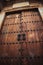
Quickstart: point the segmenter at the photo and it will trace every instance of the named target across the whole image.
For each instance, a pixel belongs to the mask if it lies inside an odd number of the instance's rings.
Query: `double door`
[[[11,12],[7,13],[3,24],[2,29],[0,33],[0,61],[1,65],[2,63],[6,64],[7,63],[9,65],[9,64],[12,65],[12,64],[15,65],[26,65],[37,64],[35,63],[40,64],[39,62],[41,61],[36,59],[40,58],[39,59],[41,58],[42,61],[43,51],[43,23],[41,19],[40,15],[38,11],[38,9],[30,9],[28,10],[15,12]],[[35,59],[37,60],[34,60]]]

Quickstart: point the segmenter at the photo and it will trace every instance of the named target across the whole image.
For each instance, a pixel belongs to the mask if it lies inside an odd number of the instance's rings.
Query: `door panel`
[[[26,45],[31,47],[28,47],[28,48],[31,54],[38,56],[42,55],[41,54],[41,50],[42,50],[40,46],[41,46],[42,41],[43,37],[42,39],[40,35],[42,34],[43,30],[43,22],[41,20],[40,16],[38,12],[38,10],[28,10],[30,11],[26,11],[22,12],[22,21],[23,21],[26,23],[27,29],[26,28],[27,32],[28,37],[27,35],[28,39],[28,40],[30,44]],[[30,48],[31,49],[29,49],[29,48]],[[32,49],[33,49],[33,50],[32,51]],[[43,54],[43,53],[42,52],[42,54]]]

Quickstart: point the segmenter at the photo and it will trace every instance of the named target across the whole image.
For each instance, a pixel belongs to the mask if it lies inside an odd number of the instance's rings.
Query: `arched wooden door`
[[[39,65],[40,64],[41,65],[43,62],[43,23],[41,19],[40,15],[38,11],[38,9],[31,9],[27,10],[18,12],[11,12],[7,13],[4,21],[2,29],[0,33],[0,64],[3,65],[3,64],[6,65],[6,64],[9,65],[37,65],[35,64]]]

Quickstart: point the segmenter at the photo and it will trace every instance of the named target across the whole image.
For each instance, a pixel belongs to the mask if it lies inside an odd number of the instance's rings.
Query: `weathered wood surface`
[[[33,65],[31,64],[36,65],[36,64],[39,65],[39,64],[42,65],[43,61],[43,23],[37,9],[30,9],[30,10],[18,12],[14,12],[7,14],[5,19],[3,25],[2,29],[0,33],[0,64],[3,65],[3,64],[6,65],[4,64],[8,63],[8,65],[10,64],[15,65]]]

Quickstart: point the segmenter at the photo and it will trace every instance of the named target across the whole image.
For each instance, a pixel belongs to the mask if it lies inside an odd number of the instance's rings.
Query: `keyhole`
[[[26,35],[24,34],[18,34],[18,39],[17,37],[18,41],[26,40]]]
[[[25,40],[26,40],[26,35],[24,34],[22,34],[22,39]]]
[[[21,34],[18,34],[18,41],[22,40],[21,39]]]

